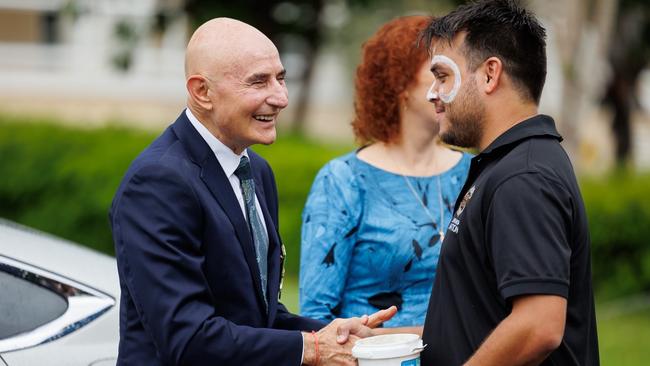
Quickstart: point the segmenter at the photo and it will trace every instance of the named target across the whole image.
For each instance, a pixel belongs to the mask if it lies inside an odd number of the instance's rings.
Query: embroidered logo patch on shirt
[[[475,192],[476,186],[472,186],[466,193],[463,198],[456,213],[456,217],[459,217],[464,210],[467,204],[472,197],[474,192]]]

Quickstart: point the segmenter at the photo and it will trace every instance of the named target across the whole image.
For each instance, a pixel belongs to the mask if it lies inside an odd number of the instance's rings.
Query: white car
[[[116,262],[114,258],[49,235],[26,228],[5,220],[0,220],[0,366],[32,366],[36,365],[59,366],[99,366],[116,365],[119,337],[119,285]]]

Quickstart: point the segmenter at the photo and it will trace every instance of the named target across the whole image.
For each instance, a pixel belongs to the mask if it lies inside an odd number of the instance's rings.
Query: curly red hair
[[[355,88],[355,100],[354,105],[356,114],[352,125],[355,136],[358,142],[363,145],[377,141],[392,142],[399,135],[400,121],[399,111],[404,91],[415,82],[416,76],[422,65],[428,58],[427,47],[418,45],[420,32],[428,25],[433,18],[425,16],[407,16],[397,18],[385,24],[369,39],[364,44],[362,50],[362,59],[356,71]]]

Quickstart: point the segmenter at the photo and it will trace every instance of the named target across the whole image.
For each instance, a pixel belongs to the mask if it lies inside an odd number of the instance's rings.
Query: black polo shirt
[[[550,116],[538,115],[514,126],[497,138],[489,147],[473,158],[467,180],[456,202],[454,214],[443,243],[435,281],[424,326],[423,339],[427,346],[422,354],[422,366],[462,365],[475,352],[490,333],[511,312],[511,299],[516,296],[531,294],[548,294],[561,296],[568,300],[567,317],[563,342],[541,365],[599,365],[599,359],[591,276],[590,245],[586,213],[570,160],[560,144],[561,139]]]

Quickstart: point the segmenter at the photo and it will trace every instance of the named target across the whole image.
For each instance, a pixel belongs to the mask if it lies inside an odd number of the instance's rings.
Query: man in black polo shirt
[[[432,46],[432,71],[437,78],[428,95],[440,117],[442,141],[453,145],[478,148],[480,153],[473,159],[467,181],[455,205],[454,215],[445,238],[423,332],[424,342],[428,345],[422,354],[422,366],[459,365],[598,365],[599,361],[594,305],[591,282],[589,234],[584,206],[570,161],[560,144],[561,139],[550,116],[538,115],[538,104],[546,75],[545,30],[532,15],[513,1],[497,0],[467,4],[432,22],[423,36]]]

